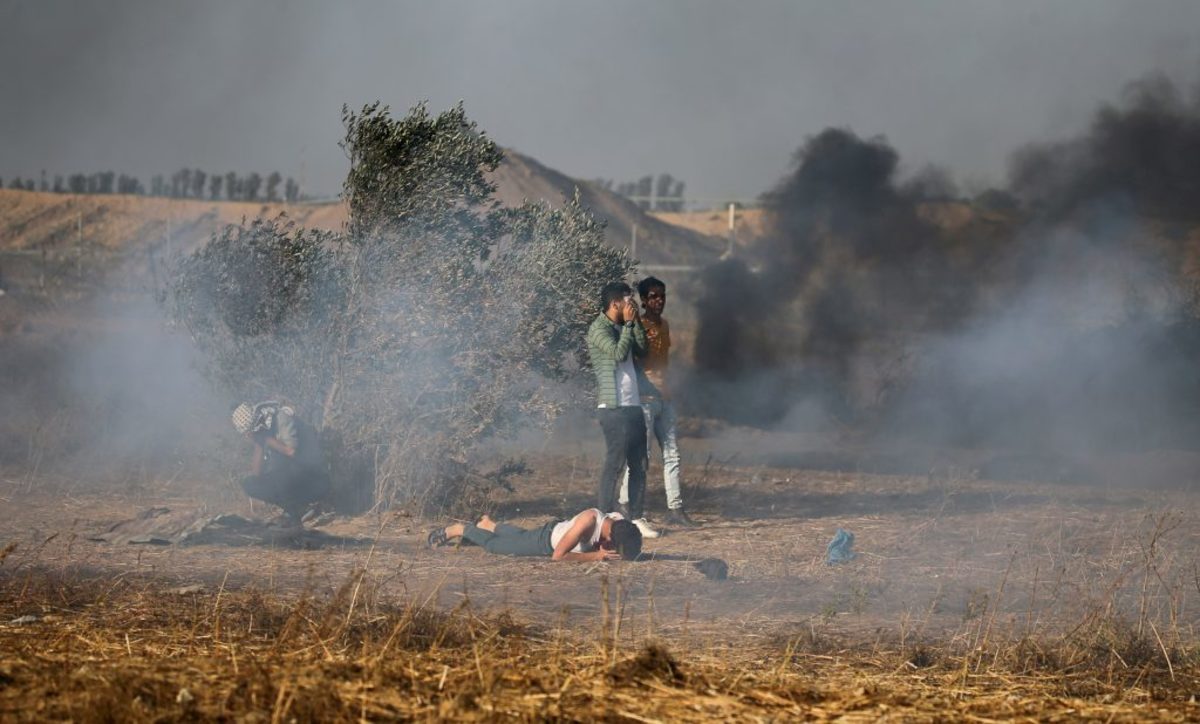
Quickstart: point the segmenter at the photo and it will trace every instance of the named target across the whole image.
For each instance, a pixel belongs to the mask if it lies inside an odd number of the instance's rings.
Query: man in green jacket
[[[617,510],[617,480],[627,465],[629,470],[629,499],[627,516],[646,537],[657,537],[658,533],[650,527],[644,516],[644,495],[647,460],[647,435],[641,400],[642,394],[655,394],[656,390],[637,361],[647,353],[647,339],[630,286],[620,282],[612,282],[601,290],[601,312],[590,326],[587,335],[588,350],[597,385],[597,416],[605,438],[606,454],[599,481],[598,508],[605,513]]]

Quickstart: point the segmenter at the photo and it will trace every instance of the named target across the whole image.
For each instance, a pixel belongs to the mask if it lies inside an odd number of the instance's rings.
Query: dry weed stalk
[[[36,577],[0,575],[0,621],[19,611],[39,611],[42,620],[24,626],[0,626],[0,649],[9,652],[0,663],[0,712],[9,720],[110,718],[132,721],[258,717],[274,720],[358,721],[385,718],[458,719],[590,719],[617,716],[639,720],[731,720],[825,718],[853,710],[869,717],[904,711],[913,716],[1049,717],[1054,716],[1127,717],[1136,709],[1115,697],[1078,696],[1087,686],[1106,692],[1096,670],[1024,673],[1004,668],[1004,656],[991,657],[987,666],[968,652],[957,662],[947,655],[915,677],[893,667],[900,650],[878,641],[868,650],[827,636],[828,654],[807,650],[802,637],[791,637],[785,644],[732,647],[712,643],[679,659],[672,644],[619,641],[628,593],[621,581],[600,581],[608,611],[601,623],[608,638],[601,652],[567,633],[562,623],[551,636],[502,615],[480,615],[466,599],[450,611],[437,611],[424,599],[390,603],[359,570],[328,597],[280,598],[257,590],[225,585],[211,593],[175,594],[165,581],[130,574],[117,582],[41,568]],[[1153,687],[1190,687],[1198,683],[1194,659],[1173,661],[1174,680],[1164,676]],[[947,675],[964,661],[974,661],[979,670],[947,687]],[[1167,711],[1186,712],[1184,700],[1165,697],[1154,705]],[[1155,677],[1153,665],[1131,677],[1139,687]],[[996,618],[986,636],[1001,647],[1003,631]]]

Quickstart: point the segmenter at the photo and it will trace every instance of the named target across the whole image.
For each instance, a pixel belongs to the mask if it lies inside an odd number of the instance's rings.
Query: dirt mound
[[[664,645],[649,642],[637,656],[618,663],[609,672],[610,679],[616,683],[642,682],[652,680],[678,684],[683,683],[686,679],[678,662]]]
[[[652,216],[660,221],[706,235],[723,239],[727,239],[729,235],[729,215],[727,209],[717,208],[712,210],[673,212],[653,212]],[[764,209],[737,209],[735,216],[735,241],[738,246],[746,246],[765,234],[767,218]]]
[[[12,190],[0,190],[0,251],[27,251],[74,252],[79,246],[88,251],[117,252],[159,247],[171,243],[184,250],[205,239],[223,225],[257,217],[271,217],[285,211],[300,224],[322,228],[339,228],[344,215],[339,204],[292,204],[213,201],[120,195],[80,195]]]
[[[637,257],[646,264],[675,264],[700,265],[714,260],[726,248],[724,239],[704,231],[673,224],[645,212],[633,202],[619,195],[596,187],[589,182],[576,180],[543,165],[534,159],[512,151],[507,151],[505,160],[493,175],[493,180],[498,186],[497,196],[505,205],[514,206],[526,200],[544,199],[556,205],[571,197],[578,186],[583,203],[598,217],[607,220],[606,238],[614,246],[629,247],[633,233],[633,227],[637,226]]]

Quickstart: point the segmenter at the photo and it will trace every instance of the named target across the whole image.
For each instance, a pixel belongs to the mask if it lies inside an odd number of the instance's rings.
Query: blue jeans
[[[669,400],[649,399],[642,404],[643,412],[646,420],[647,438],[652,433],[658,443],[663,455],[663,474],[668,509],[677,510],[682,508],[682,501],[680,483],[680,457],[677,443],[676,422],[676,415],[673,405]],[[628,504],[628,487],[629,471],[626,467],[619,495],[619,503]],[[649,450],[649,439],[647,445],[647,458]]]

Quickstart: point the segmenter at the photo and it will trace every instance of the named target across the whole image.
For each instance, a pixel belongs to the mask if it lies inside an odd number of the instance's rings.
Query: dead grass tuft
[[[665,646],[659,643],[652,642],[647,644],[636,656],[618,663],[610,669],[609,676],[612,681],[620,683],[642,682],[652,680],[671,683],[683,683],[685,677],[678,662]]]

